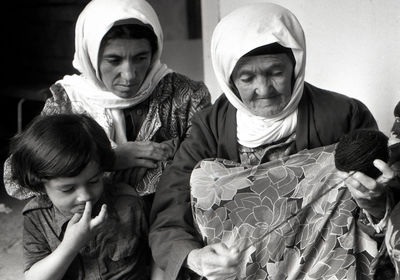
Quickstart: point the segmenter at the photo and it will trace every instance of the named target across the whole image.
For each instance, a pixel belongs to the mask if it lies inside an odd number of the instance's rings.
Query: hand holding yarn
[[[340,140],[336,148],[335,155],[335,162],[336,168],[341,171],[337,173],[344,179],[351,171],[356,172],[350,177],[345,179],[345,183],[353,197],[361,208],[366,210],[377,219],[383,218],[386,210],[386,185],[394,176],[393,172],[387,163],[389,158],[388,139],[382,132],[370,130],[357,130],[347,135],[344,135]]]

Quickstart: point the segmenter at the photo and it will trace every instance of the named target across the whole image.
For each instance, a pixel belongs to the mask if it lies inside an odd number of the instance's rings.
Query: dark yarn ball
[[[400,117],[400,102],[398,102],[394,110],[394,116],[396,117]]]
[[[386,135],[379,131],[360,129],[341,137],[335,151],[335,165],[338,170],[349,172],[352,171],[359,171],[370,177],[375,179],[381,175],[381,173],[373,164],[374,159],[380,159],[387,162],[389,157],[388,138]]]

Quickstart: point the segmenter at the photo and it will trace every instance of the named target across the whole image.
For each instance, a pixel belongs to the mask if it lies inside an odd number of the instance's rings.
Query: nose
[[[78,191],[77,201],[82,202],[91,201],[93,199],[93,195],[91,191],[89,190],[87,186],[80,186],[77,191]]]
[[[269,78],[264,76],[260,76],[255,79],[255,86],[254,90],[257,95],[262,96],[267,96],[273,91],[273,87],[271,83]]]
[[[125,62],[121,65],[121,77],[126,81],[131,81],[135,79],[136,75],[136,69],[132,62],[131,64],[129,61]]]

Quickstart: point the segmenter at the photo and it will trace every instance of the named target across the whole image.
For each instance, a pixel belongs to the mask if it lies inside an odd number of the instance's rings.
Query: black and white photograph
[[[4,280],[128,279],[141,280],[262,280],[400,280],[400,2],[396,0],[80,0],[5,1],[1,27],[3,51],[0,122],[0,154],[2,166],[0,185],[0,278]]]

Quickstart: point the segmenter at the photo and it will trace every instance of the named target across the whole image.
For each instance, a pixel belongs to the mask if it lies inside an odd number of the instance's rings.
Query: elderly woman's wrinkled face
[[[100,77],[107,89],[116,95],[122,98],[127,98],[135,96],[143,82],[151,65],[152,53],[151,45],[147,39],[110,39],[100,51],[99,56],[99,65]]]
[[[242,101],[249,110],[255,115],[263,117],[269,117],[281,112],[291,99],[292,89],[293,64],[286,54],[269,54],[265,55],[246,56],[239,59],[231,75],[232,80],[239,94]]]

